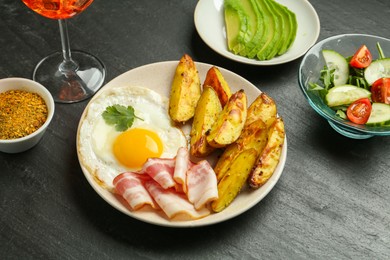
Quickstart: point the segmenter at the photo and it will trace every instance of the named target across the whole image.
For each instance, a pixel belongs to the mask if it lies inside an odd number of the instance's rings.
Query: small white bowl
[[[47,106],[48,110],[48,115],[46,120],[44,124],[34,132],[26,136],[20,138],[12,139],[0,139],[0,151],[7,153],[17,153],[25,151],[31,148],[37,144],[41,139],[43,135],[51,121],[54,114],[55,106],[54,101],[52,96],[46,88],[42,85],[32,80],[27,79],[23,78],[5,78],[0,80],[0,93],[10,90],[22,90],[30,92],[36,93],[41,96],[44,100]]]

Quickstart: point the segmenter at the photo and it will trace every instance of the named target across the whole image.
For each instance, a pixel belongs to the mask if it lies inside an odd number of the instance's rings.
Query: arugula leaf
[[[326,67],[328,66],[324,66],[324,67],[320,72],[320,79],[323,83],[325,88],[325,90],[329,90],[330,88],[334,87],[334,75],[335,69],[330,69]]]
[[[310,83],[309,81],[309,86],[308,91],[315,92],[322,98],[320,99],[325,99],[325,97],[328,92],[328,90],[316,83]]]
[[[316,83],[309,82],[309,90],[313,91],[318,90],[324,90],[324,88],[318,84]]]
[[[106,123],[110,125],[115,125],[115,129],[118,131],[124,131],[131,127],[133,123],[135,118],[142,120],[144,120],[143,119],[136,116],[134,112],[134,108],[132,106],[128,106],[127,109],[125,106],[116,104],[112,106],[108,106],[104,112],[103,111],[102,116]]]
[[[364,77],[357,76],[351,75],[349,75],[348,81],[347,83],[351,85],[358,86],[356,87],[364,88],[368,90],[370,89],[370,85],[367,82]]]
[[[349,75],[347,83],[358,87],[367,89],[368,90],[370,89],[370,85],[367,82],[364,77],[364,69],[356,68],[350,66],[350,75]]]
[[[344,111],[342,110],[337,110],[336,113],[336,115],[343,119],[347,119],[347,117]]]
[[[376,45],[378,50],[379,56],[380,59],[384,59],[385,57],[384,53],[381,47],[379,42],[378,41]]]

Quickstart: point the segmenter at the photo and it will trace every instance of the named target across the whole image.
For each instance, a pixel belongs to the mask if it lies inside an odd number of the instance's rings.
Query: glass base
[[[373,137],[373,135],[363,133],[351,130],[352,129],[346,129],[330,121],[328,121],[328,122],[332,128],[342,135],[353,139],[367,139]]]
[[[73,61],[71,65],[63,63],[63,56],[62,52],[56,52],[46,57],[39,62],[35,68],[33,74],[33,80],[38,82],[47,88],[52,95],[56,103],[72,103],[81,101],[93,96],[96,92],[103,84],[105,79],[106,71],[104,64],[96,57],[85,52],[79,51],[72,51],[71,53]]]

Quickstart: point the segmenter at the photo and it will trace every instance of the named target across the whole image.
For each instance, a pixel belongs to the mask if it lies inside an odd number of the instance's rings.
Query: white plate
[[[281,175],[285,164],[287,152],[287,141],[285,141],[282,152],[279,164],[270,180],[263,186],[256,190],[251,190],[247,188],[241,192],[228,208],[219,213],[212,214],[202,219],[187,221],[171,221],[162,213],[158,213],[152,210],[131,211],[124,200],[104,189],[96,182],[92,175],[86,168],[81,165],[82,170],[89,183],[100,196],[107,202],[115,208],[133,218],[149,223],[157,225],[173,227],[193,227],[213,224],[227,220],[241,214],[255,205],[265,197],[269,193],[276,183]],[[88,104],[81,117],[78,129],[77,140],[81,123],[87,112],[89,106],[100,93],[105,89],[131,85],[147,87],[165,96],[169,96],[171,84],[178,61],[166,61],[142,66],[129,71],[115,78],[103,87]],[[249,105],[261,92],[255,86],[245,79],[234,73],[219,67],[221,72],[234,92],[240,88],[244,89],[248,97]],[[206,74],[211,65],[203,63],[196,63],[200,77],[202,83]],[[183,130],[188,133],[188,127]]]
[[[255,65],[273,65],[285,63],[296,59],[305,54],[308,49],[315,44],[318,38],[320,30],[320,22],[317,13],[311,4],[306,0],[274,0],[277,2],[289,8],[296,15],[298,26],[296,38],[293,44],[285,54],[266,61],[261,61],[240,56],[228,51],[225,28],[224,15],[223,0],[199,0],[195,10],[194,16],[195,26],[202,40],[212,49],[223,56],[232,60],[243,63]]]

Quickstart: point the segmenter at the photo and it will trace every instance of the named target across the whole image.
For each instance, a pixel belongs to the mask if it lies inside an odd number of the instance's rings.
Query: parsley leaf
[[[102,116],[106,123],[110,125],[115,125],[115,129],[118,131],[124,131],[131,127],[133,123],[135,118],[137,118],[141,120],[143,120],[143,119],[136,116],[134,112],[134,108],[132,106],[128,106],[127,109],[125,106],[116,104],[117,105],[109,106],[106,109],[102,114]]]

